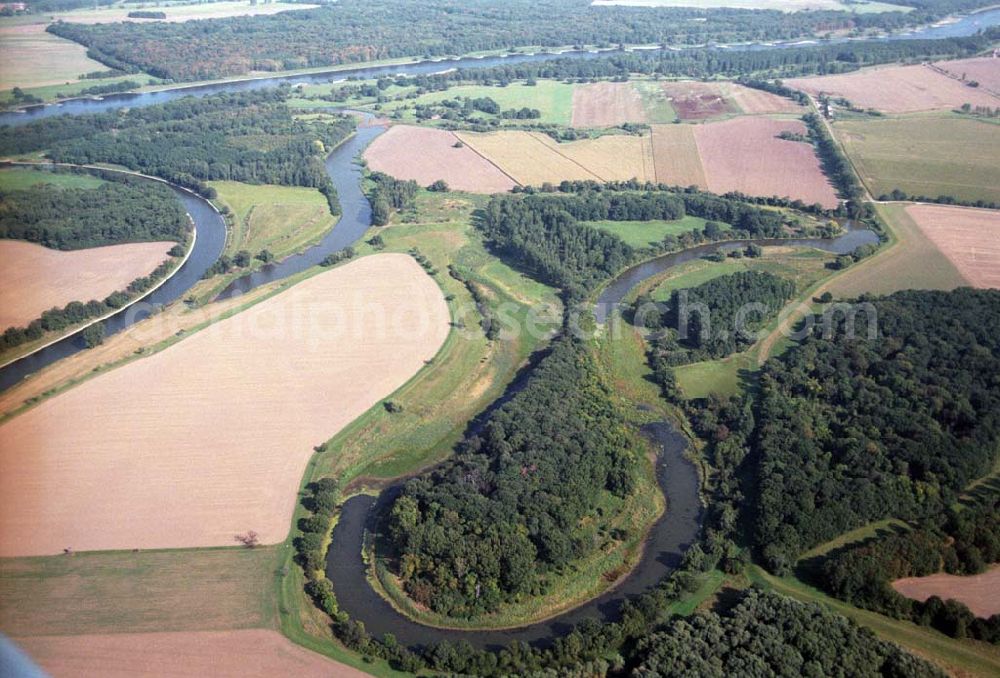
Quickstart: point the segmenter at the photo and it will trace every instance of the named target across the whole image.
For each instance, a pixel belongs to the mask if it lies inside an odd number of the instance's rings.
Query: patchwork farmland
[[[381,171],[401,179],[414,180],[424,187],[442,178],[454,189],[487,193],[507,191],[515,185],[515,181],[474,150],[464,146],[460,137],[454,133],[442,130],[410,126],[394,126],[375,140],[364,153],[364,158],[372,170]]]
[[[507,190],[516,184],[537,186],[569,180],[613,181],[635,179],[681,186],[694,186],[720,193],[735,191],[761,196],[777,195],[830,207],[837,206],[836,192],[823,174],[811,144],[781,139],[776,136],[782,132],[805,133],[805,126],[797,120],[754,116],[694,125],[652,125],[649,135],[606,135],[588,139],[559,143],[544,133],[515,130],[488,133],[456,132],[398,126],[378,139],[365,155],[371,168],[426,183],[442,177],[457,189],[486,193]],[[448,162],[464,150],[476,171],[457,172]],[[415,139],[428,139],[429,144],[417,145]],[[405,139],[408,143],[388,145],[398,139]],[[461,141],[463,148],[455,149],[455,141]]]
[[[156,354],[94,378],[6,422],[0,429],[0,530],[4,536],[0,556],[54,554],[62,551],[231,545],[236,534],[255,529],[263,543],[280,542],[287,534],[299,484],[312,449],[408,380],[438,350],[448,333],[449,311],[438,287],[410,257],[401,253],[371,256],[319,275]]]

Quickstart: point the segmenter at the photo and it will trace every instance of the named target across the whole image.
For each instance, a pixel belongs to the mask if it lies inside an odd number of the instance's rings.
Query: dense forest
[[[988,619],[978,619],[959,601],[929,600],[922,602],[903,597],[890,586],[891,582],[899,578],[924,576],[943,571],[957,576],[983,573],[989,564],[1000,562],[1000,495],[994,489],[982,500],[957,509],[951,508],[911,529],[884,530],[882,534],[872,539],[834,551],[818,565],[807,566],[816,582],[833,595],[857,606],[931,626],[949,635],[961,638],[969,637],[1000,644],[1000,614]]]
[[[617,53],[591,59],[564,58],[508,64],[487,68],[465,68],[433,75],[415,76],[419,86],[437,90],[445,83],[464,82],[499,84],[522,80],[549,78],[583,81],[598,78],[627,77],[631,73],[675,77],[705,78],[718,77],[787,77],[848,72],[866,66],[895,62],[968,57],[990,47],[1000,36],[1000,29],[990,28],[981,35],[963,38],[881,41],[863,41],[788,49],[730,50],[694,49]]]
[[[402,0],[342,0],[324,7],[265,16],[241,17],[174,23],[81,24],[58,22],[49,26],[48,31],[91,47],[95,56],[116,69],[124,62],[156,76],[176,80],[198,80],[245,74],[252,70],[284,70],[405,57],[434,57],[528,46],[660,44],[667,35],[670,43],[677,46],[790,39],[838,30],[893,29],[945,16],[952,7],[988,3],[969,0],[932,4],[911,13],[851,13],[836,11],[792,12],[726,9],[595,7],[587,0],[427,0],[418,4]]]
[[[56,188],[51,184],[40,184],[17,190],[0,190],[0,238],[25,240],[55,249],[69,250],[132,242],[172,240],[182,242],[190,228],[188,217],[179,200],[168,187],[151,181],[120,177],[116,182],[112,173],[105,173],[109,182],[95,188]]]
[[[316,121],[295,120],[286,103],[290,90],[284,87],[277,89],[214,95],[201,98],[189,97],[156,106],[117,110],[91,115],[51,117],[18,127],[0,127],[0,154],[20,154],[45,150],[49,159],[70,164],[111,163],[166,179],[212,198],[215,192],[203,182],[218,180],[314,187],[326,194],[333,214],[340,214],[335,189],[322,163],[326,153],[354,131],[354,119],[343,115]]]
[[[574,560],[593,551],[603,538],[596,530],[597,521],[581,521],[593,514],[602,492],[625,498],[633,489],[637,446],[600,379],[590,350],[571,339],[559,339],[534,371],[524,389],[490,415],[482,430],[461,445],[456,456],[431,473],[409,481],[391,509],[387,528],[397,553],[399,574],[411,599],[441,614],[459,617],[494,611],[501,604],[521,595],[544,594],[544,573],[566,567]]]
[[[563,290],[569,300],[579,301],[598,283],[610,277],[626,266],[634,257],[633,249],[616,236],[579,224],[574,217],[562,208],[561,201],[537,200],[509,195],[494,196],[479,216],[477,225],[487,238],[490,245],[499,256],[529,270],[538,280]]]
[[[994,330],[1000,323],[1000,292],[961,289],[951,292],[900,292],[886,298],[865,301],[846,312],[831,311],[818,319],[813,333],[779,360],[768,361],[761,372],[757,438],[755,442],[758,490],[754,537],[769,568],[785,572],[799,553],[849,530],[886,517],[912,519],[942,511],[969,482],[988,473],[995,460],[1000,431],[1000,338]]]
[[[747,348],[757,340],[756,334],[795,293],[794,282],[766,272],[742,271],[712,279],[692,288],[672,291],[670,301],[663,303],[654,301],[650,295],[640,295],[634,303],[631,318],[634,323],[654,331],[654,337],[650,340],[649,361],[655,372],[662,369],[661,363],[672,365],[722,358]]]
[[[773,593],[750,589],[739,594],[739,603],[726,612],[697,612],[689,618],[679,618],[670,622],[660,631],[643,640],[640,647],[641,664],[631,674],[636,678],[656,678],[662,676],[697,676],[722,678],[728,676],[834,676],[855,675],[873,676],[944,677],[944,673],[933,665],[905,652],[895,644],[879,639],[869,630],[861,629],[845,618],[819,605],[802,603]]]

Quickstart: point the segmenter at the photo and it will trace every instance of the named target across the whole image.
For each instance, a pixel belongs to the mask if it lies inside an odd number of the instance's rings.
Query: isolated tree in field
[[[257,532],[253,530],[250,530],[245,533],[235,535],[234,537],[235,541],[241,543],[248,548],[254,548],[259,545],[259,536]]]
[[[428,190],[434,192],[445,192],[449,191],[449,185],[444,180],[440,179],[428,186]]]

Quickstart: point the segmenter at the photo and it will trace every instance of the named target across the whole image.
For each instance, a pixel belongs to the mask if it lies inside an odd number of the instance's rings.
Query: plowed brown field
[[[514,180],[469,147],[454,147],[460,139],[450,131],[403,125],[391,128],[372,142],[363,156],[372,170],[380,171],[400,179],[414,180],[422,186],[426,186],[442,178],[453,189],[472,192],[487,193],[506,192],[515,186]]]
[[[727,84],[691,81],[663,83],[663,88],[669,102],[679,118],[683,120],[700,120],[738,112],[734,103],[727,98],[726,93]]]
[[[407,255],[382,253],[318,275],[155,354],[96,377],[0,425],[0,556],[53,554],[63,551],[232,545],[235,534],[255,529],[265,544],[279,542],[287,535],[301,477],[314,448],[403,384],[435,354],[448,334],[449,309],[434,281]]]
[[[627,122],[641,123],[647,120],[646,114],[641,95],[630,82],[599,82],[577,86],[573,92],[572,127],[607,127],[620,125]]]
[[[785,80],[785,84],[793,88],[803,90],[814,95],[825,93],[845,98],[855,105],[864,108],[872,108],[889,113],[903,113],[927,110],[956,108],[964,103],[995,107],[1000,105],[1000,100],[982,88],[972,88],[925,65],[910,65],[867,69],[843,75],[833,75]]]
[[[936,62],[934,66],[954,77],[967,81],[975,81],[979,83],[979,88],[989,91],[1000,96],[1000,57],[978,57],[968,59]]]
[[[778,196],[801,200],[807,203],[818,203],[829,209],[838,204],[836,192],[822,171],[811,144],[779,139],[776,135],[783,131],[806,133],[804,124],[796,120],[778,120],[761,117],[744,117],[694,127],[694,134],[710,191],[718,193],[737,191],[756,196]]]
[[[906,211],[926,236],[974,287],[985,288],[1000,288],[1000,214],[993,210],[924,204],[907,206]]]
[[[1000,614],[1000,566],[996,566],[986,572],[978,575],[962,576],[939,573],[923,577],[904,578],[892,582],[893,588],[902,595],[917,600],[923,601],[932,596],[937,596],[944,600],[955,599],[965,604],[977,617],[988,618],[995,614]]]
[[[148,274],[167,258],[167,251],[177,243],[171,242],[135,243],[70,251],[53,250],[36,244],[13,240],[0,240],[0,333],[7,327],[25,325],[52,307],[61,307],[72,301],[102,300],[113,292],[127,287],[130,282]]]

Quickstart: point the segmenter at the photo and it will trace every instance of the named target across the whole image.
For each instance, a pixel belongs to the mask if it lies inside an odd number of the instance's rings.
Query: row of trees
[[[961,289],[951,292],[901,292],[883,299],[863,299],[855,305],[817,317],[815,331],[781,358],[767,363],[760,374],[759,426],[755,445],[758,493],[755,510],[754,539],[769,567],[783,573],[801,552],[849,530],[886,517],[912,519],[942,511],[970,481],[990,472],[1000,437],[1000,386],[994,376],[1000,373],[1000,339],[993,330],[1000,321],[1000,292]]]
[[[806,47],[741,50],[690,49],[657,51],[634,51],[590,59],[560,58],[503,65],[489,68],[464,68],[449,72],[416,78],[418,86],[432,86],[441,82],[468,82],[482,84],[500,84],[537,79],[557,79],[585,81],[597,78],[626,78],[631,74],[672,77],[709,78],[713,77],[776,78],[849,72],[865,66],[903,61],[932,60],[973,56],[990,46],[1000,34],[1000,29],[988,28],[980,35],[964,38],[880,41],[863,41]]]
[[[406,0],[343,0],[320,8],[272,15],[171,23],[80,24],[57,22],[49,26],[48,31],[95,49],[117,62],[128,62],[158,77],[179,80],[197,80],[244,74],[252,70],[279,70],[333,65],[403,57],[435,57],[533,45],[547,46],[643,44],[660,43],[667,35],[674,46],[792,39],[840,29],[893,28],[916,24],[941,15],[936,7],[927,11],[859,14],[838,11],[790,12],[683,8],[593,7],[588,0],[509,0],[500,7],[489,0],[429,0],[415,4]]]
[[[16,190],[0,190],[0,238],[25,240],[58,250],[71,250],[131,242],[173,240],[182,243],[190,229],[189,219],[179,200],[168,187],[153,182],[118,176],[106,173],[109,181],[95,188],[59,188],[53,184],[43,183]]]
[[[199,192],[206,197],[214,197],[214,192],[205,181],[222,180],[313,187],[325,193],[334,214],[339,214],[336,191],[322,163],[326,153],[354,131],[355,121],[346,115],[310,121],[295,119],[287,105],[290,87],[215,95],[200,98],[188,97],[155,106],[117,110],[91,115],[52,117],[14,128],[0,127],[0,153],[21,154],[45,150],[49,159],[74,164],[112,163],[157,176]]]
[[[114,292],[101,301],[93,300],[86,302],[74,301],[61,308],[53,308],[43,312],[41,316],[24,327],[9,327],[0,336],[0,351],[4,351],[41,338],[48,332],[61,331],[92,319],[120,309],[137,297],[146,292],[171,271],[174,264],[169,260],[164,262],[148,275],[133,280],[126,289]],[[179,256],[184,252],[178,247],[170,251],[171,256]]]

